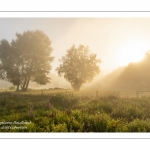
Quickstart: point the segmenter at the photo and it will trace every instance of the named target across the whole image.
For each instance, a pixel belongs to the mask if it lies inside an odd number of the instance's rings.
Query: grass
[[[140,96],[139,98],[136,98],[136,93],[133,97],[133,92],[127,96],[123,93],[119,92],[110,92],[83,91],[77,92],[70,90],[32,90],[27,92],[8,92],[4,91],[0,92],[0,132],[150,132],[150,100],[149,95]]]

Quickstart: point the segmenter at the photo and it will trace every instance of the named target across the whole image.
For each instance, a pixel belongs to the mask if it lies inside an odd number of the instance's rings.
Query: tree
[[[17,38],[10,43],[6,40],[1,40],[0,45],[0,74],[1,72],[0,78],[8,81],[12,83],[13,83],[13,85],[17,86],[17,90],[18,92],[20,86],[22,91],[26,91],[31,80],[38,83],[39,84],[43,84],[43,85],[49,82],[50,82],[50,78],[46,75],[48,75],[50,70],[51,70],[51,66],[50,63],[51,63],[53,59],[54,58],[50,56],[52,51],[51,44],[51,42],[46,34],[39,30],[34,30],[36,31],[27,31],[22,34],[16,33]]]
[[[60,59],[61,64],[60,65],[60,66],[56,68],[57,73],[61,76],[63,75],[66,80],[70,82],[74,90],[79,90],[83,83],[84,83],[92,81],[93,77],[97,75],[95,74],[99,74],[100,70],[98,64],[99,63],[101,62],[100,59],[96,59],[96,56],[98,55],[91,53],[90,55],[88,47],[81,45],[77,48],[76,49],[74,45],[68,50],[67,49],[67,54]]]

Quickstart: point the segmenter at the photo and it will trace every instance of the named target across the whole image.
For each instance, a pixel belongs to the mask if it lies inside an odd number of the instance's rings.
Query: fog
[[[150,57],[149,55],[145,55],[145,56],[141,61],[134,63],[130,63],[126,66],[122,67],[120,67],[117,69],[98,79],[93,81],[93,82],[86,87],[88,89],[100,90],[104,89],[111,90],[150,90]]]
[[[101,71],[99,75],[95,77],[91,83],[86,83],[82,85],[81,89],[93,89],[108,88],[114,89],[129,88],[136,88],[137,84],[143,85],[146,82],[150,83],[148,79],[149,73],[149,69],[143,66],[147,66],[148,62],[143,61],[146,51],[150,49],[150,18],[0,18],[0,32],[1,30],[0,40],[7,39],[9,42],[16,37],[15,36],[16,32],[21,33],[28,30],[34,30],[38,29],[43,31],[51,40],[53,49],[52,56],[54,56],[54,60],[51,65],[53,70],[50,70],[51,83],[44,85],[39,85],[35,83],[30,82],[29,88],[52,88],[56,87],[65,88],[71,88],[71,85],[65,79],[58,77],[58,76],[55,70],[60,64],[59,59],[66,54],[66,50],[70,48],[73,44],[77,46],[80,44],[82,44],[89,47],[90,52],[97,54],[97,58],[101,59],[100,68]],[[0,80],[0,88],[7,88],[12,85],[7,82]]]
[[[134,63],[130,63],[126,66],[122,67],[120,67],[107,74],[101,73],[97,76],[94,78],[92,82],[86,83],[82,85],[81,90],[131,90],[150,90],[150,57],[149,55],[145,55],[145,56],[141,61]],[[40,85],[34,82],[30,82],[29,87],[31,89],[48,89],[55,88],[72,89],[71,84],[62,77],[60,77],[56,74],[52,73],[48,76],[51,78],[51,82],[45,85]],[[0,88],[5,88],[7,89],[12,86],[12,84],[8,82],[1,80],[0,81]]]
[[[66,81],[63,77],[59,77],[58,75],[52,73],[48,76],[51,78],[50,83],[49,83],[45,85],[40,85],[34,82],[30,82],[29,87],[29,88],[34,89],[44,89],[55,88],[59,88],[70,89],[71,87],[70,83]]]

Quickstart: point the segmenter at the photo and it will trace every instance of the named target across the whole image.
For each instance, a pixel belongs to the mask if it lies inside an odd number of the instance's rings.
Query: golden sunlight
[[[119,52],[120,63],[122,63],[119,65],[126,65],[130,63],[131,62],[137,62],[143,59],[145,54],[149,48],[147,43],[143,41],[139,41],[141,40],[137,41],[129,41],[131,42],[127,41],[129,42],[124,44],[126,45],[122,45],[122,49]]]

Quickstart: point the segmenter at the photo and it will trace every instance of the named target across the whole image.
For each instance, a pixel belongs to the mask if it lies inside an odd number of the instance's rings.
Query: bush
[[[55,125],[52,125],[52,132],[68,132],[67,128],[65,123],[61,124]]]
[[[135,120],[130,123],[129,123],[128,127],[128,131],[131,132],[150,132],[150,120],[143,120],[135,119]]]

